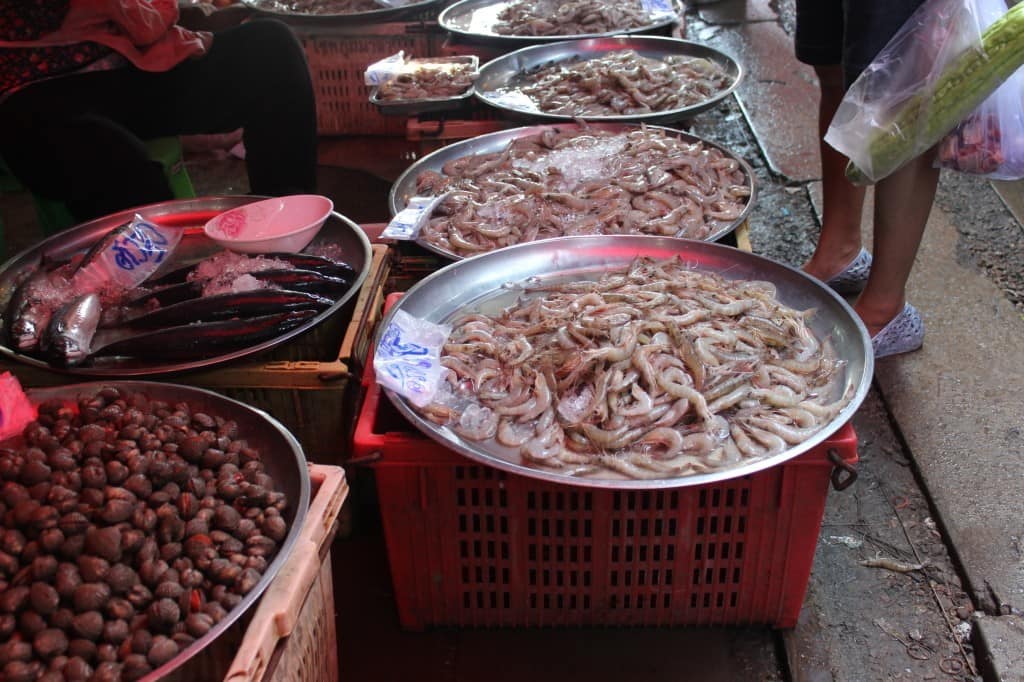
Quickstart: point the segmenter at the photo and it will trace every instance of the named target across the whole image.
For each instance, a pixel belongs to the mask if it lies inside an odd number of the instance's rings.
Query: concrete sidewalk
[[[1008,208],[1021,207],[1019,186],[1001,185],[1006,207],[988,183],[945,175],[910,282],[910,299],[921,311],[928,329],[922,351],[879,361],[874,380],[884,412],[877,418],[891,420],[894,432],[910,456],[973,603],[974,646],[978,671],[987,679],[1024,681],[1024,503],[1020,494],[1024,465],[1024,319],[1001,287],[972,259],[963,234],[979,221],[1006,221],[1004,249],[1019,251],[1024,242],[1024,230]],[[765,0],[727,0],[698,7],[700,21],[691,31],[737,56],[748,70],[747,79],[736,96],[771,171],[792,187],[802,186],[817,197],[818,163],[815,78],[811,69],[794,61],[788,27],[792,3],[770,3]],[[754,231],[754,250],[778,256],[771,233]],[[833,670],[832,679],[865,679],[848,670],[838,675],[828,661],[818,667]],[[866,243],[870,245],[870,219],[865,220]],[[784,254],[798,263],[804,254],[789,252]]]

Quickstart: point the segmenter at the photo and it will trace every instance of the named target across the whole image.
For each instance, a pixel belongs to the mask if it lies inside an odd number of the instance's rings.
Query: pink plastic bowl
[[[333,209],[333,203],[329,198],[319,195],[293,195],[264,200],[238,207],[220,214],[206,223],[204,229],[207,236],[225,248],[236,252],[247,253],[298,252],[307,246],[318,233]]]

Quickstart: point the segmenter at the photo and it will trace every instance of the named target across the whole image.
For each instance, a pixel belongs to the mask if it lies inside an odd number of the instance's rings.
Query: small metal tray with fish
[[[422,0],[401,5],[390,6],[384,3],[372,3],[377,6],[373,9],[358,9],[354,11],[330,10],[331,0],[305,0],[301,2],[288,2],[284,0],[241,0],[245,5],[263,15],[274,17],[291,24],[334,26],[357,25],[399,20],[410,16],[439,4],[441,0]]]
[[[589,121],[667,123],[688,119],[715,106],[734,92],[743,77],[743,69],[735,59],[712,47],[679,39],[654,36],[616,36],[529,46],[488,62],[481,70],[474,89],[476,97],[484,103],[516,118],[566,121],[581,118]],[[719,69],[726,84],[713,94],[692,104],[641,113],[615,114],[568,114],[545,111],[519,89],[532,72],[551,66],[559,66],[571,74],[573,62],[592,59],[622,50],[631,50],[641,57],[661,61],[668,57],[704,59]]]
[[[261,261],[262,272],[244,270],[255,259],[227,252],[203,233],[203,224],[221,212],[262,199],[254,196],[216,196],[162,202],[119,212],[65,230],[20,253],[0,266],[0,353],[28,365],[74,375],[122,377],[156,375],[218,365],[267,351],[307,332],[340,311],[356,293],[369,273],[371,249],[367,236],[356,224],[334,211],[312,243],[299,254],[276,254]],[[171,254],[139,288],[122,288],[112,293],[117,305],[107,305],[108,291],[85,293],[67,285],[92,248],[124,229],[136,214],[162,228],[181,230],[181,239]],[[198,266],[217,273],[215,262],[238,268],[219,291],[207,289],[204,280],[190,276]]]
[[[522,35],[497,33],[495,27],[502,13],[520,3],[516,0],[460,0],[441,11],[438,20],[439,25],[444,29],[470,42],[513,49],[528,45],[578,39],[627,34],[641,34],[664,30],[678,23],[683,12],[683,5],[676,0],[666,3],[668,11],[661,11],[649,14],[647,19],[639,26],[613,28],[603,31],[581,32],[558,35]]]
[[[774,290],[773,298],[795,311],[802,311],[808,327],[828,354],[834,369],[827,385],[813,396],[833,405],[805,440],[760,458],[745,459],[724,467],[675,477],[628,478],[611,471],[588,475],[570,475],[556,468],[527,463],[519,448],[504,446],[493,437],[476,440],[460,435],[449,424],[428,418],[406,398],[386,387],[385,392],[400,413],[428,437],[474,461],[509,472],[559,483],[588,487],[622,489],[649,489],[701,485],[751,474],[785,462],[818,446],[851,419],[869,391],[875,362],[866,329],[847,302],[818,281],[796,269],[753,254],[719,244],[654,236],[576,236],[522,244],[453,263],[415,283],[392,307],[379,324],[374,343],[377,357],[392,355],[381,351],[382,342],[396,348],[391,324],[400,314],[439,325],[452,324],[462,317],[474,326],[473,334],[485,334],[484,317],[501,314],[508,324],[533,322],[534,328],[547,324],[544,319],[507,317],[509,306],[545,311],[529,304],[558,284],[570,283],[584,297],[598,296],[599,289],[579,286],[612,271],[623,271],[641,257],[662,261],[678,259],[679,267],[688,272],[708,273],[722,279],[760,282],[760,291]],[[565,410],[574,400],[560,385],[558,394],[552,386],[549,402],[557,408],[559,424],[575,423]],[[541,357],[534,355],[521,366],[540,373]],[[579,301],[578,310],[595,310],[601,304]],[[664,342],[639,340],[646,349]],[[467,414],[470,408],[462,403],[456,414]],[[488,369],[483,362],[472,366],[482,373]],[[553,371],[571,370],[574,365],[567,365]],[[574,381],[593,380],[578,374]],[[442,380],[449,388],[455,383]]]
[[[425,171],[441,172],[447,163],[464,157],[501,152],[511,143],[519,139],[541,134],[548,130],[559,131],[583,131],[589,129],[617,133],[640,129],[642,124],[611,122],[596,122],[587,124],[569,123],[546,124],[508,129],[457,142],[442,148],[418,160],[399,176],[389,192],[389,209],[393,217],[409,204],[410,200],[417,196],[417,178]],[[745,160],[727,149],[708,140],[678,130],[648,124],[647,129],[664,131],[669,135],[687,141],[697,141],[720,152],[726,157],[735,161],[745,174],[749,197],[744,210],[738,217],[709,233],[703,241],[718,241],[735,230],[746,221],[756,201],[758,188],[753,170]],[[464,256],[434,244],[420,236],[415,240],[418,245],[434,253],[449,259],[458,260]]]
[[[464,91],[449,96],[424,98],[389,98],[381,96],[381,92],[387,83],[372,88],[369,99],[382,115],[397,116],[411,116],[423,113],[431,113],[449,111],[457,111],[464,108],[472,100],[474,93],[474,83],[472,81]],[[479,65],[479,58],[475,55],[463,55],[465,56],[438,57],[407,60],[407,64],[424,68],[449,66],[467,66],[472,72],[472,80],[475,81]]]

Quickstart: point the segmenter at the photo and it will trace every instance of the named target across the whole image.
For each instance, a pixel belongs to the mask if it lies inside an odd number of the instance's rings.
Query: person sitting
[[[174,198],[160,163],[149,158],[143,141],[166,136],[223,133],[243,129],[249,189],[253,194],[274,195],[315,192],[317,142],[315,98],[304,50],[288,26],[274,19],[256,19],[211,33],[181,27],[177,0],[0,0],[0,156],[14,176],[35,195],[63,201],[76,220],[84,221],[143,204]]]

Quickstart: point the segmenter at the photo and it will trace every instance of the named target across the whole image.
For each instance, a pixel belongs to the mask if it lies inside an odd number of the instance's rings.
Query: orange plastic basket
[[[554,484],[481,466],[423,436],[398,413],[367,371],[363,379],[365,396],[356,425],[353,454],[357,460],[372,462],[400,624],[414,631],[430,626],[654,626],[766,624],[785,629],[796,624],[808,582],[830,480],[840,489],[853,481],[858,458],[856,436],[849,424],[813,450],[770,469],[714,484],[647,491],[619,491]]]

